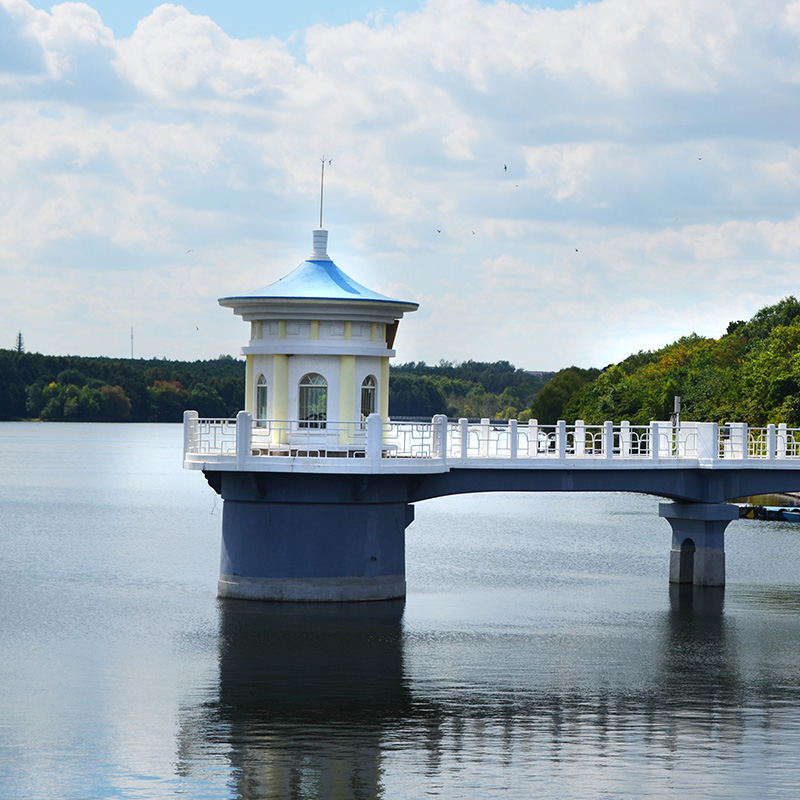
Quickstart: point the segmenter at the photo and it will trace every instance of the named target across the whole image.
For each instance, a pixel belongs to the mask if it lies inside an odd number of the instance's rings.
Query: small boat
[[[795,509],[781,509],[780,513],[782,518],[786,521],[788,521],[796,523],[800,523],[800,508]]]

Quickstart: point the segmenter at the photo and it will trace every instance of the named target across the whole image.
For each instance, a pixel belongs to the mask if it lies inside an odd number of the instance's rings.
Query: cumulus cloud
[[[195,358],[236,351],[246,334],[214,303],[217,297],[265,285],[292,269],[310,249],[309,230],[319,222],[319,158],[327,156],[325,220],[335,260],[359,281],[417,299],[425,308],[405,322],[397,344],[400,359],[507,359],[531,369],[600,365],[690,331],[718,336],[728,322],[796,290],[794,268],[800,247],[800,158],[791,114],[800,78],[800,3],[776,1],[607,0],[558,11],[499,0],[432,0],[408,13],[340,26],[312,25],[292,44],[272,37],[232,38],[215,20],[166,3],[141,20],[130,38],[116,39],[91,4],[67,2],[37,11],[24,0],[0,0],[0,166],[5,190],[0,200],[0,278],[3,288],[0,346],[10,346],[21,327],[29,347],[46,352],[126,354],[130,323],[147,326],[154,355]],[[202,317],[204,338],[186,337]]]

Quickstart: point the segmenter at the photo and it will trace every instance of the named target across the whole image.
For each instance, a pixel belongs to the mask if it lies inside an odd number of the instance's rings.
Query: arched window
[[[299,383],[298,402],[298,418],[300,422],[300,427],[309,428],[325,428],[327,416],[327,394],[328,386],[324,377],[316,373],[308,373],[302,377]]]
[[[263,374],[259,374],[257,380],[256,391],[255,415],[258,426],[263,427],[267,426],[268,406],[268,388],[266,379]]]
[[[364,420],[371,414],[376,412],[376,407],[377,383],[374,376],[370,375],[364,379],[361,388],[361,419]]]

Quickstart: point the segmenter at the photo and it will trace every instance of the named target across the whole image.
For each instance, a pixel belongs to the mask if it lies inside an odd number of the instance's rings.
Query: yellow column
[[[254,359],[253,355],[247,354],[246,359],[245,395],[244,410],[253,414],[254,390],[254,379],[253,375],[254,367],[253,363]]]
[[[273,358],[272,402],[273,406],[273,419],[278,420],[289,420],[288,400],[289,392],[289,357],[284,354],[276,354]],[[276,425],[272,435],[273,444],[286,443],[286,429]]]
[[[352,340],[352,321],[344,321],[344,340]]]
[[[339,413],[338,417],[340,421],[349,422],[357,419],[357,412],[355,400],[356,393],[355,380],[355,373],[356,357],[352,355],[340,355]],[[348,426],[341,426],[339,433],[339,444],[349,443],[352,439],[351,431]]]
[[[319,320],[310,320],[310,339],[315,340],[319,339]]]
[[[286,339],[286,320],[278,320],[278,338],[284,340],[282,339]]]
[[[382,418],[387,422],[389,418],[389,376],[390,372],[389,365],[389,357],[382,357],[381,362],[380,389],[379,408],[379,412]]]

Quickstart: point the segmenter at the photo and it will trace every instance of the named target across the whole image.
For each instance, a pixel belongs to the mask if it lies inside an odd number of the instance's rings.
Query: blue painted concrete
[[[661,513],[673,528],[670,579],[678,582],[681,544],[689,538],[695,545],[693,581],[700,585],[724,585],[724,529],[738,510],[722,501],[759,493],[800,488],[800,470],[716,469],[689,467],[657,469],[453,469],[444,473],[414,474],[327,474],[206,471],[206,478],[224,499],[220,594],[263,599],[347,600],[384,599],[403,596],[405,589],[405,528],[414,518],[414,502],[446,495],[492,491],[602,492],[625,491],[661,496],[677,502],[662,504]]]
[[[220,574],[256,578],[307,578],[374,577],[405,574],[405,548],[406,505],[399,503],[373,504],[257,503],[226,500],[224,506],[222,528],[222,548]]]
[[[221,596],[273,600],[383,600],[405,596],[405,529],[414,518],[414,509],[407,501],[406,481],[393,476],[304,475],[230,472],[206,473],[210,484],[224,497],[219,591]]]

